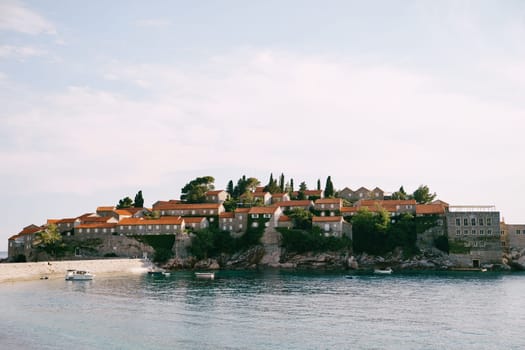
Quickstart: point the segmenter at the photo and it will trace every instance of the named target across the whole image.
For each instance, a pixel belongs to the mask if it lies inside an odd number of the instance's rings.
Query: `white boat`
[[[214,272],[196,272],[195,274],[196,278],[203,279],[214,279]]]
[[[374,269],[374,273],[377,274],[390,274],[394,271],[389,267],[385,268],[377,269]]]
[[[65,280],[72,280],[70,281],[79,280],[83,281],[86,280],[92,280],[94,277],[94,275],[87,271],[71,269],[66,271]]]
[[[165,271],[167,270],[161,269],[151,269],[146,273],[151,276],[163,276],[167,277],[170,276],[170,272]]]

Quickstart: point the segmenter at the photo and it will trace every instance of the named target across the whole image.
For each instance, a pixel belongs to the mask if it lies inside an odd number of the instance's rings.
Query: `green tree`
[[[208,191],[214,189],[214,184],[215,179],[211,176],[206,176],[202,177],[198,177],[187,184],[181,189],[181,200],[184,200],[189,203],[204,203],[206,198],[205,193]]]
[[[233,182],[231,179],[228,183],[226,190],[230,195],[231,196],[235,195],[234,194],[234,187]]]
[[[331,176],[328,176],[326,182],[324,193],[325,197],[333,197],[335,192],[334,189],[333,182],[332,184]]]
[[[312,228],[312,220],[313,214],[308,210],[301,208],[295,208],[286,214],[289,216],[293,223],[293,227],[296,228],[300,229],[309,230]]]
[[[403,186],[401,186],[398,191],[392,193],[392,194],[391,198],[394,200],[404,200],[408,199],[408,196]]]
[[[290,193],[294,192],[294,181],[293,179],[294,178],[290,179]]]
[[[117,209],[122,209],[129,208],[133,207],[133,200],[129,197],[128,196],[124,198],[119,200],[118,204],[116,206]]]
[[[43,231],[37,232],[33,241],[33,246],[40,250],[44,251],[54,257],[56,257],[58,252],[63,246],[62,241],[62,237],[55,224],[49,224]]]
[[[277,193],[278,193],[280,189],[275,179],[273,179],[273,174],[271,174],[270,177],[268,184],[265,187],[265,191],[272,193],[270,194]]]
[[[143,208],[144,206],[144,200],[141,189],[139,190],[135,197],[134,203],[134,207],[137,208]]]
[[[431,194],[429,189],[428,186],[424,185],[420,185],[414,192],[412,196],[416,201],[416,202],[420,204],[424,204],[432,202],[436,197],[436,193]]]
[[[306,199],[306,195],[305,192],[307,189],[307,187],[306,182],[302,181],[299,187],[298,195],[297,199],[299,200],[303,200]]]
[[[286,186],[285,185],[285,177],[283,173],[281,173],[279,183],[280,193],[285,193]]]
[[[317,181],[317,190],[321,190],[321,182],[319,178]]]

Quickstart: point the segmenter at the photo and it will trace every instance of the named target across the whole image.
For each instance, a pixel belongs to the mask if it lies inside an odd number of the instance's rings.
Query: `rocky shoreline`
[[[299,254],[282,252],[278,261],[264,261],[265,251],[263,246],[257,246],[248,250],[231,255],[222,255],[217,258],[211,258],[199,260],[193,257],[183,258],[175,258],[168,261],[163,267],[172,270],[188,269],[211,270],[242,270],[274,268],[279,269],[344,270],[367,270],[384,267],[390,267],[396,271],[426,270],[443,271],[456,269],[455,265],[448,255],[437,249],[430,249],[408,258],[404,258],[401,251],[382,256],[373,256],[365,253],[354,255],[349,251],[325,252]],[[492,270],[500,270],[505,271],[513,269],[525,270],[525,255],[521,259],[513,260],[509,259],[500,265],[491,264],[483,267]]]

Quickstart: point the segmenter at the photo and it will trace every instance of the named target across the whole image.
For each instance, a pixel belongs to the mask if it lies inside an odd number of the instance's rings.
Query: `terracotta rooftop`
[[[81,228],[83,229],[88,228],[113,228],[117,226],[117,224],[115,223],[84,223],[86,224],[81,224],[76,227],[75,230]]]
[[[286,201],[278,202],[274,204],[275,206],[284,207],[305,207],[312,206],[312,201],[308,200],[289,200],[291,201]]]
[[[278,207],[272,206],[268,207],[251,207],[248,213],[251,214],[274,214]]]
[[[312,222],[339,222],[343,220],[342,216],[313,216],[312,218]]]
[[[236,208],[235,211],[236,215],[238,213],[247,213],[249,212],[251,208]]]
[[[219,218],[234,218],[234,212],[224,212],[219,215]]]
[[[291,218],[289,216],[285,215],[281,215],[278,220],[280,222],[290,222],[291,220]]]
[[[320,199],[317,199],[315,202],[315,204],[340,204],[342,203],[342,199],[340,198],[324,198]]]
[[[128,212],[128,208],[124,209],[117,209],[113,211],[118,214],[120,216],[130,216],[134,215],[129,211]]]
[[[112,211],[116,208],[112,206],[99,206],[101,207],[97,207],[97,212]]]
[[[223,192],[225,192],[225,190],[210,190],[212,191],[208,191],[204,194],[207,195],[217,195]]]
[[[119,221],[118,226],[128,225],[167,225],[169,224],[178,225],[182,224],[183,220],[180,216],[178,217],[171,217],[162,217],[158,219],[154,219],[132,218],[125,218]]]
[[[419,204],[417,205],[416,206],[416,214],[428,214],[426,215],[435,214],[443,214],[445,213],[445,209],[443,205],[439,204]]]
[[[181,219],[183,219],[185,223],[200,223],[207,218],[203,217],[184,217]]]

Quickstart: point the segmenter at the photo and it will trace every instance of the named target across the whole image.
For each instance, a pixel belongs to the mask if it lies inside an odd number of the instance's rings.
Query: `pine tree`
[[[230,195],[231,196],[233,196],[234,192],[234,187],[233,182],[231,179],[228,183],[226,190]]]
[[[321,182],[319,178],[317,181],[317,190],[321,190]]]
[[[132,205],[136,208],[143,208],[144,204],[144,200],[141,189],[139,190],[135,197],[134,201],[134,205]]]
[[[331,176],[327,176],[329,177],[327,178],[324,193],[325,197],[332,197],[334,194],[334,187],[331,178]]]
[[[280,177],[279,185],[280,189],[280,192],[283,193],[285,192],[285,178],[283,172]]]

